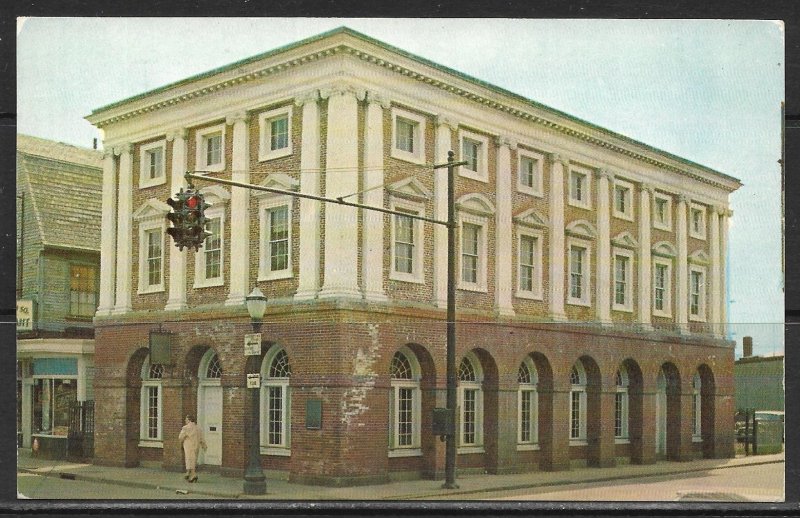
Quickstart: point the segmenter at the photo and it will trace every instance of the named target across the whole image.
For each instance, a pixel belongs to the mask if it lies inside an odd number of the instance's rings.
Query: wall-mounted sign
[[[150,360],[151,364],[158,364],[171,365],[171,339],[172,333],[152,330],[149,336]]]
[[[16,303],[17,325],[17,331],[33,331],[33,300],[17,300]]]
[[[247,388],[260,388],[260,373],[247,373]]]
[[[252,334],[246,334],[244,337],[244,356],[261,355],[261,333],[254,333]]]

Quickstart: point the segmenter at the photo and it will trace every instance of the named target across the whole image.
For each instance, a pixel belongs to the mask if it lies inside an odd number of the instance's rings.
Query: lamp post
[[[259,388],[249,388],[251,401],[250,422],[248,464],[245,471],[243,488],[246,495],[261,495],[266,494],[266,479],[260,463],[259,428],[260,419]],[[265,312],[267,298],[257,286],[246,298],[246,306],[251,320],[254,334],[260,333],[263,316]],[[252,366],[258,362],[247,360]]]

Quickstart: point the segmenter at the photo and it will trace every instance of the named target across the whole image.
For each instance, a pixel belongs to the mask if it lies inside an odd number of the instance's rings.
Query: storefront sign
[[[261,333],[255,333],[253,334],[246,334],[244,338],[244,355],[246,356],[261,355]]]
[[[247,373],[247,388],[260,388],[260,373]]]
[[[17,331],[33,331],[33,300],[17,300],[16,303],[17,325]]]

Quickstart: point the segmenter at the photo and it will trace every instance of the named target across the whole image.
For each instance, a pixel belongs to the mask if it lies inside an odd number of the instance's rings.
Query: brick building
[[[446,174],[430,165],[446,161],[448,149],[470,162],[457,172],[458,254],[459,471],[503,472],[568,469],[573,462],[610,468],[619,462],[653,463],[657,458],[727,457],[733,454],[733,346],[724,339],[728,195],[741,185],[736,179],[593,125],[347,29],[339,29],[94,110],[87,118],[105,133],[100,307],[96,317],[96,463],[132,466],[147,461],[180,470],[181,450],[176,438],[185,413],[197,413],[210,447],[202,462],[232,475],[242,474],[246,455],[246,365],[242,342],[251,327],[243,299],[257,285],[269,298],[263,333],[260,443],[262,465],[300,483],[353,484],[407,477],[440,477],[444,468],[444,444],[431,434],[432,409],[445,406],[446,229],[420,220],[198,181],[210,202],[211,236],[199,252],[179,252],[166,237],[165,199],[184,185],[183,171],[208,171],[212,176],[336,198],[361,191],[350,200],[446,220]],[[169,364],[150,364],[147,336],[156,329],[173,333]],[[306,426],[307,401],[322,401],[321,429]]]
[[[35,437],[44,449],[57,456],[65,454],[71,408],[75,403],[92,400],[94,340],[92,319],[97,308],[99,285],[102,154],[98,151],[18,134],[16,162],[17,206],[17,300],[18,311],[17,346],[17,415],[18,443],[30,448]]]

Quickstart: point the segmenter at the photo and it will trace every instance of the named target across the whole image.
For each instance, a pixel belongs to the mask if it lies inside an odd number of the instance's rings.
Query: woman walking
[[[187,472],[184,478],[191,483],[197,482],[198,478],[196,474],[196,469],[197,459],[200,447],[205,451],[207,446],[203,438],[201,430],[196,424],[192,416],[188,415],[185,418],[185,424],[182,428],[179,435],[179,439],[182,443],[185,460],[185,465]]]

